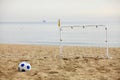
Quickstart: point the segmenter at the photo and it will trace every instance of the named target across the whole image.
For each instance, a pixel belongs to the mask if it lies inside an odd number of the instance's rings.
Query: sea
[[[57,22],[0,22],[0,44],[19,44],[36,45],[55,45],[72,46],[93,46],[104,47],[107,45],[106,42],[107,40],[109,48],[110,47],[120,47],[120,24],[118,23],[90,23],[72,22],[62,22],[61,25],[62,27],[60,32],[60,26],[59,28]],[[93,26],[95,25],[105,25],[103,26]],[[61,42],[60,39],[60,34],[61,36]],[[88,25],[93,25],[91,26],[86,26]],[[107,31],[106,29],[107,27]]]

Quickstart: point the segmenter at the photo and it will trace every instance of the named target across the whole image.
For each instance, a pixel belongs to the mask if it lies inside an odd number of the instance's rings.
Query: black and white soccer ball
[[[18,66],[18,71],[23,72],[30,71],[31,69],[31,65],[29,63],[25,62],[21,62]]]

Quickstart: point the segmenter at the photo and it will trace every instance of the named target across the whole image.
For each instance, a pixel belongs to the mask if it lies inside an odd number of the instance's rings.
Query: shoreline
[[[29,44],[19,43],[21,44],[17,43],[13,44],[14,43],[0,43],[0,45],[13,45],[26,46],[54,46],[59,47],[59,45],[55,45],[47,44]],[[79,45],[63,45],[61,46],[68,47],[87,47],[96,48],[97,47],[102,48],[106,48],[106,46],[91,46],[83,45],[85,46]],[[109,46],[109,48],[120,48],[120,46]]]

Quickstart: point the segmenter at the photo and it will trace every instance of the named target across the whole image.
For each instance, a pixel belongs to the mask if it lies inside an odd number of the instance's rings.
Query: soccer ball
[[[18,71],[23,72],[30,71],[31,69],[31,65],[29,63],[25,62],[21,62],[18,66]]]

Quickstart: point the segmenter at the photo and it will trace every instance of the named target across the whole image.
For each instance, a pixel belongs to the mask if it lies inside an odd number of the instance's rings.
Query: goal
[[[106,58],[110,58],[109,53],[108,38],[108,29],[106,25],[64,25],[66,26],[61,25],[60,20],[59,18],[58,22],[59,32],[59,56],[64,56],[65,52],[64,51],[64,46],[75,46],[79,47],[78,46],[82,48],[82,47],[86,48],[85,51],[86,49],[86,54],[88,55],[90,54],[87,54],[87,49],[91,49],[89,48],[93,47],[92,50],[95,51],[96,51],[96,55],[98,51],[99,54],[101,49],[101,52],[103,49],[104,57]],[[100,49],[99,50],[99,51],[96,50]],[[71,52],[74,53],[74,52],[75,51]],[[78,51],[79,53],[81,52],[79,51]],[[71,47],[70,49],[72,49]],[[70,53],[69,54],[70,56]]]

